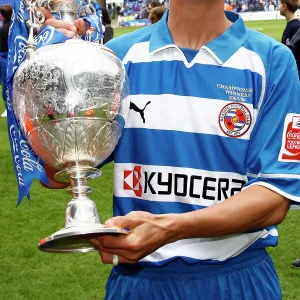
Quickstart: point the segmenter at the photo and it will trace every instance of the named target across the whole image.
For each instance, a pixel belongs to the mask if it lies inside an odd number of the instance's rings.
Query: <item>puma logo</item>
[[[130,102],[130,107],[129,109],[135,110],[134,111],[139,113],[143,121],[143,123],[145,123],[145,119],[144,112],[146,108],[151,102],[152,101],[148,101],[144,107],[145,108],[141,109],[138,107],[137,106],[137,105],[132,102]]]

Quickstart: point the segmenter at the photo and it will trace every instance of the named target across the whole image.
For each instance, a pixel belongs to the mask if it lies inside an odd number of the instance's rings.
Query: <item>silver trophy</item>
[[[32,148],[44,162],[60,171],[55,177],[57,181],[70,182],[73,198],[68,204],[66,210],[66,219],[64,228],[39,242],[39,249],[48,252],[87,252],[95,249],[87,240],[80,237],[86,234],[128,234],[126,230],[114,228],[106,228],[100,222],[95,204],[87,195],[92,189],[87,185],[87,180],[101,175],[101,171],[95,167],[101,164],[113,151],[121,135],[129,108],[128,101],[128,84],[125,69],[121,62],[111,50],[99,44],[76,39],[72,39],[60,44],[45,46],[31,53],[28,59],[21,64],[14,76],[13,97],[15,113],[21,129]]]

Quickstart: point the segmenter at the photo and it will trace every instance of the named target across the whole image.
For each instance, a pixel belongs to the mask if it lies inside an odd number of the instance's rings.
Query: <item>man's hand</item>
[[[125,228],[131,229],[129,235],[110,236],[110,235],[87,237],[92,244],[95,245],[99,252],[103,263],[112,263],[113,255],[119,255],[119,262],[130,264],[135,263],[164,245],[181,239],[194,238],[210,238],[227,236],[234,234],[238,234],[259,228],[265,228],[269,226],[280,224],[284,219],[290,205],[290,201],[273,191],[262,186],[254,185],[233,196],[219,204],[203,209],[181,214],[173,214],[155,215],[145,212],[132,212],[125,216],[112,218],[105,223],[106,227]]]
[[[71,23],[60,20],[57,20],[48,10],[44,8],[40,8],[39,11],[40,11],[44,14],[46,21],[44,22],[44,26],[49,25],[54,27],[68,37],[72,38],[76,36],[77,35],[81,35],[86,34],[87,30],[89,29],[89,25],[84,20],[80,18],[76,20],[75,20],[73,24]]]
[[[129,228],[131,232],[127,235],[117,235],[119,236],[108,235],[88,238],[91,243],[97,248],[101,257],[103,263],[111,265],[113,258],[112,254],[119,255],[119,263],[133,264],[164,245],[171,242],[176,234],[173,224],[176,220],[176,215],[155,215],[145,212],[137,211],[139,212],[132,212],[123,217],[115,217],[109,220],[105,224],[107,228]]]

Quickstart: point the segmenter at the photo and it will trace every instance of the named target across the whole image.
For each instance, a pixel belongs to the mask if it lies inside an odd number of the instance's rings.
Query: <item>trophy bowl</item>
[[[15,114],[23,134],[32,148],[44,162],[59,171],[55,176],[56,181],[70,182],[73,198],[68,204],[66,210],[66,219],[64,228],[39,242],[40,250],[48,252],[85,252],[94,250],[93,246],[80,236],[87,234],[128,234],[126,230],[114,228],[106,228],[100,222],[95,204],[87,195],[92,190],[87,184],[87,180],[101,175],[101,171],[95,167],[100,165],[113,151],[121,135],[129,109],[128,97],[129,93],[128,83],[125,69],[121,62],[111,50],[99,44],[88,42],[78,39],[71,39],[64,43],[47,46],[38,49],[32,57],[24,61],[15,73],[13,88],[13,98]]]

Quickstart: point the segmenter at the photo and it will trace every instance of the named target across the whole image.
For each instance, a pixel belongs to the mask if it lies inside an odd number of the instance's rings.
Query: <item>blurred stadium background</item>
[[[23,299],[70,299],[74,300],[89,299],[103,299],[106,280],[109,274],[111,266],[103,265],[99,258],[98,253],[80,254],[52,254],[40,252],[37,248],[37,242],[42,238],[60,229],[64,223],[65,206],[71,197],[71,195],[62,190],[45,190],[37,181],[33,184],[31,192],[31,201],[24,199],[20,206],[16,209],[17,195],[17,186],[14,174],[9,144],[7,136],[7,126],[5,118],[0,118],[0,125],[0,214],[0,299],[18,300]],[[279,247],[268,249],[275,263],[281,283],[283,298],[287,300],[300,299],[300,270],[290,268],[290,262],[300,255],[300,247],[299,212],[291,210],[283,224],[279,226],[280,242]],[[96,202],[100,216],[103,222],[112,215],[113,167],[110,163],[103,168],[103,176],[95,180],[90,180],[90,185],[95,188],[90,197]],[[280,41],[285,25],[285,20],[274,20],[272,21],[259,21],[247,22],[248,26]],[[115,28],[115,37],[137,29],[133,27]],[[0,100],[0,111],[4,111],[4,102]],[[4,0],[0,0],[1,5]]]

